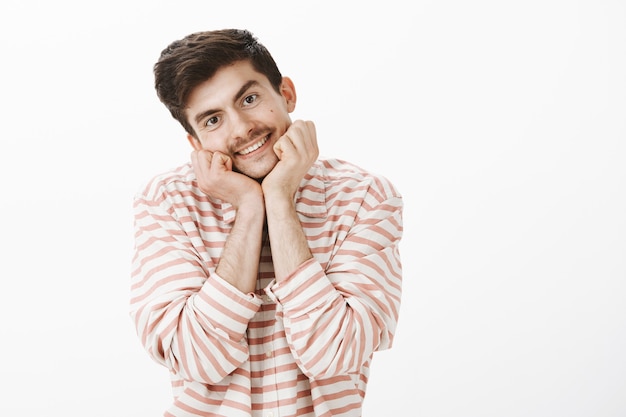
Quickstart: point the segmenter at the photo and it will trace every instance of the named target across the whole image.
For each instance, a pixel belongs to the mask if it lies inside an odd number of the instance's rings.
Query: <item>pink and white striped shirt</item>
[[[142,344],[153,359],[170,370],[174,403],[164,412],[164,416],[286,417],[291,416],[361,416],[373,352],[391,347],[400,309],[402,275],[399,247],[402,234],[402,197],[389,181],[344,161],[329,159],[317,161],[304,178],[296,195],[296,209],[314,257],[302,265],[280,284],[275,282],[269,242],[263,244],[255,294],[243,294],[214,272],[236,214],[232,205],[206,195],[199,189],[190,163],[156,177],[135,197],[135,250],[131,275],[130,314]]]

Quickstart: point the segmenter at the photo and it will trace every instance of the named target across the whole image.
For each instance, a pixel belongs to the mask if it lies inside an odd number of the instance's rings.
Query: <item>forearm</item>
[[[196,232],[197,225],[191,222],[181,223],[179,219],[173,218],[171,208],[140,199],[135,204],[135,253],[132,270],[130,314],[142,345],[156,361],[186,378],[211,383],[218,382],[248,359],[248,349],[244,339],[247,324],[257,311],[261,303],[260,299],[242,292],[216,274],[209,258],[198,256],[204,248],[194,248],[194,244],[188,237]]]
[[[306,261],[312,258],[312,254],[309,248],[307,239],[303,230],[294,205],[293,199],[283,196],[276,195],[266,196],[267,221],[276,281],[280,282],[295,271],[298,267]]]
[[[176,291],[172,291],[167,284],[157,289],[158,293],[137,310],[131,312],[131,316],[136,324],[138,335],[149,354],[158,362],[184,378],[210,384],[216,384],[250,358],[245,336],[245,332],[248,323],[257,312],[261,302],[257,297],[246,295],[212,274],[199,291],[180,288]]]
[[[317,237],[317,247],[327,248],[327,252],[316,252],[316,259],[304,263],[283,281],[277,283],[267,290],[281,305],[286,334],[294,355],[301,365],[302,371],[313,378],[325,378],[357,371],[374,351],[389,348],[392,344],[400,309],[402,270],[398,247],[402,232],[400,199],[391,199],[367,216],[363,212],[362,223],[353,225],[351,233],[322,235]]]
[[[358,372],[374,351],[381,346],[383,336],[393,331],[397,317],[386,307],[383,313],[377,308],[372,308],[371,299],[381,295],[381,290],[373,290],[372,285],[364,285],[362,289],[351,285],[357,277],[349,273],[337,278],[346,281],[344,285],[352,292],[347,293],[327,276],[318,262],[311,261],[305,263],[297,273],[281,284],[277,284],[271,290],[282,306],[282,313],[286,336],[303,372],[311,378],[322,379]],[[385,297],[379,302],[389,307],[390,300]],[[363,276],[359,279],[366,281]]]
[[[262,234],[264,219],[263,200],[255,206],[249,207],[242,207],[238,210],[233,227],[228,237],[215,272],[226,281],[245,294],[255,291],[259,260],[262,242]]]

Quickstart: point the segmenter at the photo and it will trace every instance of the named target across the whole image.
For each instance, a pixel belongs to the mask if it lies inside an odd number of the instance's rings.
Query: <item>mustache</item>
[[[270,128],[265,127],[263,128],[256,128],[250,131],[246,137],[242,137],[237,140],[231,147],[231,151],[235,152],[235,150],[240,148],[245,145],[249,145],[269,135],[273,132]]]

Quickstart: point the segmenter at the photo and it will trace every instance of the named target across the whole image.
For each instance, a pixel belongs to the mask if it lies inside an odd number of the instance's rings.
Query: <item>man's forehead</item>
[[[214,75],[198,85],[191,91],[190,98],[199,91],[203,90],[208,94],[219,96],[235,97],[248,88],[255,86],[263,87],[270,83],[265,75],[258,72],[253,68],[251,64],[242,62],[240,65],[233,64],[220,68]]]

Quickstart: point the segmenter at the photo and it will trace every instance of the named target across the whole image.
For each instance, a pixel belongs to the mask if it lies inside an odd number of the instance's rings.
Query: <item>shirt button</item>
[[[272,357],[272,351],[267,351],[266,353],[266,357],[268,358]]]

